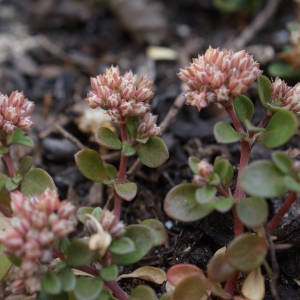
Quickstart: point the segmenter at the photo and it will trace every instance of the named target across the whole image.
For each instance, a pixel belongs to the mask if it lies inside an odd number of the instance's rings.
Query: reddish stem
[[[12,159],[10,153],[10,152],[3,154],[3,158],[7,167],[10,177],[13,177],[14,176],[15,168],[13,164]],[[1,143],[3,147],[8,147],[7,143],[5,139],[1,139]]]
[[[216,187],[218,192],[223,196],[226,198],[230,196],[228,192],[223,188],[221,184],[218,184]]]
[[[269,121],[271,119],[272,115],[270,115],[267,113],[266,112],[262,120],[258,126],[260,128],[264,128]]]
[[[105,282],[105,284],[113,293],[115,297],[119,300],[127,300],[129,297],[121,288],[116,282],[112,281],[113,282]]]
[[[5,207],[0,203],[0,210],[3,214],[5,217],[12,218],[12,213]]]
[[[234,108],[232,104],[225,106],[224,107],[225,109],[228,114],[229,115],[232,122],[235,128],[238,133],[245,134],[245,132],[241,124],[236,115]]]
[[[282,205],[279,210],[274,216],[268,224],[268,228],[270,232],[271,233],[276,227],[280,222],[284,216],[290,208],[297,198],[297,194],[294,192],[290,192],[288,196]]]
[[[117,183],[119,184],[123,184],[125,180],[128,157],[122,155],[122,152],[121,155],[119,168],[119,171]],[[119,219],[120,219],[121,209],[121,198],[115,191],[114,198],[114,215]],[[127,141],[127,138],[126,125],[122,123],[121,122],[120,126],[122,142],[123,142]]]
[[[234,293],[234,290],[237,278],[238,278],[239,272],[236,272],[226,283],[224,288],[225,292],[231,295],[232,297]]]

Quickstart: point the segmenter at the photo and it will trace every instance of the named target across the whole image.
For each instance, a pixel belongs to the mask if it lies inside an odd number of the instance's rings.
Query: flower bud
[[[24,293],[26,290],[25,283],[23,279],[19,279],[14,281],[10,284],[9,288],[12,293],[13,294],[15,295]]]

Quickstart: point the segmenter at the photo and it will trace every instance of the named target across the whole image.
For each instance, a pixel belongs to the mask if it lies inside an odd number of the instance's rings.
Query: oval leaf
[[[116,179],[118,172],[115,166],[111,165],[112,164],[107,164],[105,167],[105,172],[106,176],[110,179]]]
[[[111,253],[122,255],[126,254],[131,253],[136,249],[135,246],[134,242],[129,238],[123,236],[123,237],[116,239],[114,239],[108,249]]]
[[[195,193],[199,186],[194,184],[182,184],[177,186],[170,190],[165,199],[164,205],[164,209],[168,216],[180,221],[187,222],[195,221],[203,218],[213,211],[214,207],[214,203],[200,204],[196,201]]]
[[[209,262],[207,268],[207,274],[208,278],[215,282],[219,282],[220,283],[225,281],[232,277],[235,273],[236,269],[231,266],[228,262],[227,260],[226,253],[216,253]]]
[[[75,288],[76,284],[76,278],[71,269],[67,267],[63,269],[59,271],[59,272],[57,275],[61,283],[62,289],[62,291],[69,292],[67,291],[71,291]]]
[[[214,127],[214,134],[215,138],[218,143],[231,143],[239,141],[245,137],[246,136],[245,134],[241,134],[235,131],[227,122],[223,121],[220,121],[216,123]]]
[[[52,295],[56,295],[60,293],[62,289],[61,281],[60,281],[58,277],[55,273],[51,271],[47,271],[42,277],[41,279],[41,283],[43,290]]]
[[[295,180],[292,176],[286,175],[284,178],[284,183],[287,189],[291,191],[298,192],[300,192],[300,183]]]
[[[254,106],[252,101],[247,97],[243,95],[237,95],[233,100],[234,107],[237,117],[244,125],[246,120],[251,121],[253,114],[254,110]]]
[[[118,275],[118,266],[117,265],[113,265],[106,267],[102,269],[101,268],[100,274],[101,278],[106,282],[115,281],[117,279]]]
[[[264,280],[265,282],[264,276],[262,276],[260,268],[257,268],[249,273],[246,279],[243,284],[241,289],[243,296],[247,298],[247,299],[260,300],[264,299],[265,293],[265,289]]]
[[[262,75],[260,75],[257,80],[257,84],[258,92],[262,105],[266,108],[267,108],[267,103],[269,103],[270,102],[272,97],[271,86],[271,82],[266,76]]]
[[[113,254],[112,261],[119,265],[126,265],[134,263],[138,261],[145,255],[146,255],[153,245],[155,237],[152,231],[149,227],[142,225],[131,225],[126,228],[126,232],[124,236],[132,240],[135,246],[135,250],[128,254],[124,255],[120,257]]]
[[[9,148],[8,147],[0,146],[0,154],[5,154],[9,152]]]
[[[194,275],[199,277],[203,279],[203,280],[206,278],[204,274],[201,269],[200,269],[194,265],[188,264],[180,264],[173,266],[168,270],[167,275],[167,279],[170,284],[176,287],[177,286],[184,280],[189,277]]]
[[[182,300],[186,299],[193,300],[198,300],[206,294],[206,283],[203,279],[196,275],[193,275],[186,278],[176,287],[172,296],[172,300]]]
[[[70,244],[67,246],[66,253],[65,253],[67,257],[66,262],[69,266],[74,267],[80,267],[93,260],[95,254],[94,252],[89,250],[88,245],[86,240],[78,239],[73,239]]]
[[[263,262],[265,258],[267,251],[267,243],[265,239],[251,234],[243,234],[234,239],[229,245],[227,251],[227,260],[232,266],[238,270],[245,272],[249,272],[255,269],[260,266]]]
[[[35,168],[30,171],[26,174],[24,176],[21,182],[21,192],[26,196],[39,195],[43,193],[46,189],[48,186],[51,190],[56,188],[54,182],[52,178],[47,172],[42,169],[38,168]]]
[[[272,153],[272,159],[275,164],[279,169],[282,172],[286,174],[290,174],[293,170],[293,162],[291,158],[285,153],[280,151],[276,151]]]
[[[220,212],[223,213],[229,211],[234,203],[234,198],[232,197],[226,197],[228,198],[221,199],[217,202],[215,204],[215,209]]]
[[[123,143],[122,154],[124,156],[131,156],[135,154],[136,153],[136,149],[132,146],[126,141]]]
[[[117,150],[123,149],[122,148],[122,143],[115,132],[114,132],[110,129],[106,127],[103,127],[99,128],[95,135],[95,139],[97,143],[110,149]]]
[[[155,300],[157,299],[155,294],[153,290],[149,287],[145,285],[138,285],[134,290],[128,300],[142,300],[140,299],[147,300]]]
[[[81,207],[77,210],[76,215],[78,219],[81,223],[85,224],[85,223],[88,218],[87,219],[86,214],[92,214],[92,213],[94,209],[93,207]]]
[[[30,169],[32,165],[33,158],[29,156],[25,156],[21,161],[20,164],[19,169],[22,175],[26,174]]]
[[[18,128],[18,129],[14,131],[12,135],[8,135],[7,138],[7,144],[10,145],[14,144],[18,144],[30,147],[33,147],[34,145],[34,144],[31,138],[26,136],[25,137],[25,132],[20,128]]]
[[[261,226],[266,222],[268,214],[268,207],[266,202],[265,199],[258,197],[249,197],[247,198],[241,199],[236,205],[236,211],[239,218],[245,226],[252,228],[257,228]]]
[[[151,168],[155,168],[161,166],[169,157],[169,153],[167,148],[165,144],[161,138],[154,136],[155,137],[150,137],[148,141],[144,144],[139,144],[137,147],[137,153],[142,163],[147,166]]]
[[[198,169],[196,165],[201,162],[201,160],[195,157],[189,157],[188,161],[189,165],[189,166],[193,172],[193,173],[197,175],[199,173]]]
[[[141,224],[150,227],[153,232],[155,236],[155,238],[153,246],[155,247],[164,245],[167,241],[168,240],[168,236],[167,231],[164,225],[159,221],[155,219],[146,219],[148,220],[144,220]]]
[[[244,191],[250,195],[268,198],[276,197],[281,196],[285,193],[286,189],[285,185],[283,181],[285,175],[278,169],[274,163],[265,160],[261,160],[250,164],[244,170],[241,175],[239,183]]]
[[[267,126],[266,131],[261,134],[258,139],[265,147],[270,148],[275,148],[280,146],[286,143],[294,134],[298,126],[297,120],[295,116],[291,111],[281,110],[274,114]]]
[[[127,182],[129,183],[119,184],[115,183],[114,186],[116,193],[123,199],[127,201],[131,201],[136,195],[137,191],[137,186],[136,184],[132,182]]]
[[[205,185],[202,187],[197,189],[195,195],[196,199],[199,204],[205,204],[211,201],[215,197],[217,190],[214,186]]]
[[[103,280],[99,277],[94,277],[96,278],[90,277],[78,277],[77,280],[76,287],[74,291],[74,295],[75,295],[77,300],[92,300],[96,299],[101,292],[103,288]]]
[[[95,151],[90,149],[85,149],[75,154],[75,160],[78,168],[85,177],[95,182],[102,182],[109,179],[105,174],[105,170],[101,156]]]

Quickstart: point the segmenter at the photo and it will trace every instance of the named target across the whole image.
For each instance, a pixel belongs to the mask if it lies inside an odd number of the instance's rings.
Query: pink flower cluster
[[[259,64],[253,60],[252,56],[251,56],[244,51],[245,50],[235,53],[231,51],[215,49],[209,47],[209,48],[204,55],[198,56],[198,59],[194,59],[190,66],[185,69],[181,69],[177,76],[188,85],[189,89],[185,96],[187,99],[186,104],[189,105],[196,106],[199,111],[211,103],[219,103],[224,105],[234,97],[246,91],[262,72],[259,68]]]
[[[88,94],[86,101],[92,109],[99,107],[106,111],[111,117],[113,121],[124,122],[128,116],[137,116],[142,117],[150,108],[148,103],[154,94],[152,91],[153,82],[149,80],[146,76],[139,78],[131,72],[126,72],[122,77],[118,67],[111,67],[110,69],[106,69],[106,73],[91,79],[92,90]]]
[[[300,115],[300,83],[298,83],[293,87],[288,86],[285,82],[277,77],[276,77],[275,81],[271,84],[272,97],[271,102],[272,105],[282,107],[287,107],[291,111],[297,115]]]
[[[33,126],[35,125],[30,119],[29,115],[32,111],[34,107],[34,103],[25,98],[23,92],[19,93],[18,91],[14,91],[9,97],[0,93],[0,130],[8,134],[12,134],[17,128],[21,128],[25,132]]]
[[[145,115],[138,125],[137,127],[138,137],[140,139],[153,136],[159,136],[163,133],[161,133],[161,128],[157,126],[156,121],[157,123],[157,116],[154,116],[149,112],[145,114]]]
[[[198,174],[194,175],[193,178],[192,182],[195,184],[199,185],[201,187],[203,186],[210,180],[213,173],[213,166],[206,161],[204,160],[203,160],[196,165],[198,172]]]
[[[66,201],[59,202],[57,191],[48,188],[38,197],[26,197],[19,191],[10,193],[12,202],[11,205],[14,216],[11,220],[12,228],[5,230],[5,236],[1,238],[1,242],[4,244],[6,253],[10,256],[21,260],[19,279],[12,283],[11,290],[14,294],[26,291],[33,293],[40,289],[40,280],[37,275],[41,271],[40,266],[40,262],[47,263],[51,262],[53,257],[52,252],[53,245],[56,238],[63,239],[69,233],[74,230],[74,222],[70,217],[74,215],[75,208],[70,202]]]
[[[115,238],[119,238],[125,234],[126,229],[125,225],[123,221],[119,221],[118,219],[111,211],[104,209],[101,215],[99,220],[98,220],[103,230],[109,233],[113,239]],[[94,224],[93,220],[89,219],[85,222],[85,227],[88,232],[88,233],[92,234],[97,232],[97,228],[96,224]]]

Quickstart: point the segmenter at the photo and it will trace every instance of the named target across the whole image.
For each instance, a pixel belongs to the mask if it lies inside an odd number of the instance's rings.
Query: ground
[[[83,102],[90,87],[89,78],[103,72],[112,65],[119,65],[122,73],[130,69],[141,75],[147,74],[155,83],[155,96],[152,101],[152,112],[159,115],[159,122],[163,121],[176,97],[184,92],[176,74],[180,67],[187,66],[191,58],[203,53],[209,46],[240,50],[245,48],[260,62],[266,76],[269,64],[279,59],[275,56],[290,41],[286,23],[297,19],[299,8],[295,2],[289,1],[263,1],[252,11],[226,13],[217,9],[210,0],[169,1],[165,0],[150,1],[144,0],[85,0],[38,0],[1,0],[0,5],[0,92],[9,94],[14,90],[24,91],[26,97],[37,104],[32,117],[35,126],[29,133],[35,142],[35,149],[14,148],[15,160],[26,154],[33,155],[35,167],[41,167],[51,174],[58,188],[61,199],[67,198],[79,206],[104,206],[112,194],[100,184],[94,184],[82,176],[75,166],[74,155],[82,146],[71,142],[66,132],[73,134],[83,145],[101,151],[108,162],[118,165],[118,156],[99,147],[93,140],[93,132],[98,125],[91,124],[95,118],[91,109]],[[218,154],[228,158],[237,169],[239,161],[239,144],[220,145],[215,142],[212,129],[218,120],[229,120],[221,109],[210,107],[200,113],[193,107],[183,106],[174,122],[168,129],[163,137],[169,149],[170,159],[159,169],[140,168],[128,175],[138,183],[138,195],[131,203],[125,203],[122,212],[122,218],[128,224],[134,224],[148,218],[157,218],[165,224],[169,233],[169,241],[165,246],[155,249],[136,265],[124,268],[123,272],[130,272],[139,266],[150,265],[167,270],[170,266],[180,263],[192,263],[205,270],[207,263],[217,249],[227,244],[233,238],[233,224],[231,214],[222,215],[215,213],[198,222],[183,224],[170,219],[163,211],[164,196],[175,185],[191,181],[192,174],[187,163],[189,156],[205,158],[211,163]],[[277,253],[281,270],[278,286],[279,299],[296,299],[300,297],[299,281],[294,279],[300,277],[299,235],[299,209],[296,203],[291,212],[285,219],[286,227],[280,226],[277,232],[278,242],[294,244],[292,248]],[[258,30],[250,26],[251,38],[241,36],[262,10],[272,2],[275,10],[268,20],[266,11],[265,19]],[[254,86],[247,92],[256,105],[255,119],[259,120],[263,112]],[[251,160],[269,158],[271,152],[259,145],[252,151]],[[297,134],[282,150],[292,149],[296,160],[299,153],[295,150],[300,148],[299,135]],[[137,279],[122,279],[119,284],[128,292],[142,281]],[[270,219],[282,200],[278,199],[270,203]],[[170,53],[165,54],[152,46],[162,46],[174,50]],[[165,285],[160,286],[152,284],[158,295],[165,292]],[[269,292],[269,280],[267,276],[266,281],[267,295],[264,299],[272,299]],[[288,84],[295,84],[298,78],[287,79]],[[135,157],[129,160],[129,168],[135,163]],[[97,121],[104,117],[97,114]]]

